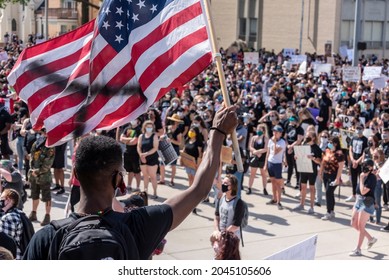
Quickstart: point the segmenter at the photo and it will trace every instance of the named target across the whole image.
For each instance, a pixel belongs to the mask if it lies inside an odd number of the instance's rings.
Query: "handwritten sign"
[[[244,63],[247,64],[253,64],[258,65],[259,63],[259,53],[257,52],[244,52]]]
[[[368,67],[365,67],[363,70],[363,80],[372,80],[376,78],[380,78],[381,77],[382,67],[378,66],[372,66]]]
[[[361,76],[361,72],[359,67],[344,67],[343,70],[343,79],[344,81],[357,82],[360,80]]]
[[[291,48],[284,48],[283,51],[283,56],[285,57],[287,56],[292,57],[290,56],[295,55],[295,49]]]
[[[378,176],[379,174],[379,176],[385,184],[389,181],[389,158],[380,169]]]
[[[305,55],[291,55],[291,57],[290,61],[293,65],[300,64],[304,62],[306,62],[307,58],[307,56]]]
[[[295,152],[297,170],[298,172],[309,173],[313,173],[312,161],[307,157],[312,154],[311,153],[311,147],[306,145],[301,145],[303,146],[294,146],[294,154]]]
[[[327,73],[329,77],[331,75],[332,65],[327,63],[323,64],[317,63],[315,64],[314,65],[314,75],[315,77],[319,77],[321,73]]]

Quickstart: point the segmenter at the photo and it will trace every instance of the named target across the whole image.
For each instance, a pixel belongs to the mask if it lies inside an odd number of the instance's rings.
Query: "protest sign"
[[[290,57],[295,54],[295,49],[291,48],[284,48],[283,51],[283,55],[284,57],[288,56]]]
[[[328,77],[329,76],[331,75],[332,65],[327,63],[325,64],[316,63],[315,65],[314,63],[314,76],[316,77],[320,76],[321,73],[327,73]]]
[[[318,234],[315,235],[301,242],[283,250],[264,259],[267,260],[314,260],[316,251]]]
[[[384,76],[381,76],[381,77],[373,79],[373,83],[374,89],[378,89],[379,90],[383,89],[386,85],[386,81],[388,80],[388,77]]]
[[[259,63],[259,53],[257,52],[244,52],[244,63],[246,64],[250,63],[248,64],[253,64],[258,65]]]
[[[357,67],[344,67],[343,70],[343,79],[344,81],[357,82],[360,80],[361,74],[360,68],[356,66]]]
[[[312,154],[311,153],[311,147],[307,145],[302,145],[300,146],[294,146],[294,150],[296,161],[297,170],[298,172],[309,173],[313,173],[312,160],[307,157]]]
[[[339,53],[340,55],[343,59],[347,57],[348,55],[347,50],[347,46],[345,45],[341,46],[339,49]]]
[[[338,116],[341,120],[343,124],[344,129],[345,128],[347,128],[351,127],[351,123],[353,119],[353,118],[354,117],[345,115],[341,114],[343,115],[338,115]]]
[[[293,65],[298,64],[302,64],[300,63],[306,62],[307,58],[307,56],[305,55],[292,55],[290,61]]]
[[[368,67],[364,67],[363,72],[363,80],[372,80],[376,78],[380,78],[381,77],[382,67],[378,66],[372,66]]]

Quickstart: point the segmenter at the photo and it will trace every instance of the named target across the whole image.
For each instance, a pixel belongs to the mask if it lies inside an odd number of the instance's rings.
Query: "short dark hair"
[[[109,171],[109,167],[113,166],[122,165],[122,150],[119,144],[113,139],[109,137],[99,135],[101,136],[89,136],[81,140],[76,152],[75,161],[75,170],[77,174],[78,178],[81,182],[85,178],[87,179],[96,177],[96,175],[102,171]]]
[[[4,193],[5,197],[9,199],[13,202],[13,206],[18,206],[20,200],[20,196],[18,192],[16,190],[10,189],[5,189],[3,193]]]
[[[231,186],[231,195],[233,196],[237,195],[238,189],[238,181],[237,177],[231,174],[227,174],[226,177],[227,178],[230,180]]]

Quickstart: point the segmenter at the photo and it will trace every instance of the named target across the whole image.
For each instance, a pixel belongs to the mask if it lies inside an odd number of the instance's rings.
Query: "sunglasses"
[[[321,136],[323,138],[328,138],[328,136],[323,136],[325,135]]]

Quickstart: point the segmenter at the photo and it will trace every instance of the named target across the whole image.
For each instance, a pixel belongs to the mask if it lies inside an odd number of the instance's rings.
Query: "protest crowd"
[[[264,49],[250,51],[256,53],[255,61],[247,61],[244,50],[220,49],[230,101],[236,108],[238,123],[236,130],[244,171],[238,172],[230,134],[223,141],[221,162],[213,182],[212,190],[204,200],[215,204],[215,231],[210,239],[217,258],[240,259],[238,248],[242,225],[247,211],[243,196],[254,195],[251,189],[256,188],[269,197],[268,206],[283,210],[283,195],[292,188],[296,193],[296,211],[305,211],[312,215],[319,206],[327,209],[322,222],[333,220],[336,214],[334,194],[339,185],[351,185],[353,193],[345,202],[354,203],[352,224],[360,234],[358,246],[350,255],[361,256],[361,244],[366,236],[369,248],[378,240],[364,230],[366,223],[371,222],[381,226],[381,230],[389,232],[389,225],[381,219],[382,211],[389,210],[389,179],[385,162],[389,156],[389,81],[388,72],[389,60],[361,56],[358,67],[352,67],[349,59],[336,54],[329,56],[308,53],[301,55],[296,51],[278,53]],[[122,146],[125,186],[116,191],[118,201],[121,195],[130,194],[130,199],[120,202],[125,211],[148,204],[147,199],[157,199],[159,185],[174,186],[177,168],[184,168],[187,175],[187,188],[193,184],[204,154],[208,148],[215,115],[223,106],[223,97],[216,65],[210,65],[207,69],[182,88],[172,89],[143,114],[126,125],[110,131],[94,131],[92,135],[104,135],[117,141]],[[81,138],[53,148],[45,147],[45,130],[33,131],[27,106],[7,84],[7,77],[22,50],[27,45],[14,36],[0,51],[6,59],[0,61],[0,122],[1,152],[0,171],[2,178],[0,213],[0,233],[4,233],[16,243],[14,258],[21,259],[26,248],[20,244],[28,223],[22,215],[23,203],[33,203],[32,212],[28,214],[29,221],[36,223],[39,200],[43,202],[46,213],[41,222],[42,226],[50,224],[51,195],[65,195],[64,169],[68,146],[74,160]],[[80,183],[72,172],[68,212],[77,212],[77,204],[80,200]],[[162,239],[153,254],[161,253],[166,240]],[[342,181],[341,174],[348,174],[348,182]],[[254,185],[254,179],[260,176],[260,186]],[[20,196],[5,191],[12,188]],[[219,248],[229,248],[230,252],[221,252]],[[229,245],[222,244],[222,240],[229,240]],[[250,212],[261,211],[253,207]],[[165,169],[171,170],[169,178]],[[296,183],[292,185],[293,175]]]

